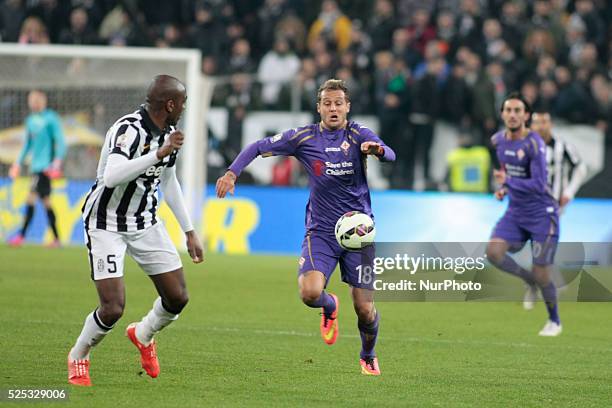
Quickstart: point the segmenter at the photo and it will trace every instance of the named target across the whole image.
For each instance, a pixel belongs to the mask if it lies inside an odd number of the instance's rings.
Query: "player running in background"
[[[31,154],[30,171],[32,175],[32,181],[31,190],[27,197],[26,204],[26,212],[22,227],[19,233],[9,240],[9,245],[20,246],[24,243],[25,236],[34,214],[34,206],[37,199],[41,199],[46,210],[48,222],[55,238],[49,247],[58,247],[60,242],[56,224],[56,217],[50,203],[51,185],[51,179],[61,176],[61,165],[66,153],[65,141],[60,119],[56,112],[47,107],[47,96],[43,91],[33,90],[28,95],[28,105],[31,112],[25,120],[25,142],[16,162],[11,166],[9,174],[12,179],[19,177],[22,165],[27,156]]]
[[[123,275],[125,253],[129,254],[151,278],[159,295],[148,314],[139,322],[130,324],[125,333],[140,352],[142,366],[148,375],[154,378],[158,376],[160,370],[153,336],[176,319],[187,303],[188,298],[181,260],[164,226],[156,219],[158,184],[162,187],[165,199],[185,234],[187,249],[194,263],[202,262],[202,247],[192,225],[176,175],[176,158],[185,136],[174,128],[183,111],[186,100],[186,90],[181,82],[171,76],[161,75],[154,78],[148,90],[145,104],[138,110],[119,119],[108,131],[99,162],[96,182],[87,196],[83,208],[84,227],[92,277],[99,296],[99,307],[87,316],[82,331],[68,355],[68,379],[71,384],[87,386],[92,385],[89,374],[90,350],[104,338],[122,315],[125,303],[125,291]]]
[[[557,336],[562,332],[562,328],[558,312],[557,291],[551,278],[552,266],[559,236],[558,207],[547,185],[546,166],[546,148],[541,136],[525,127],[531,113],[528,104],[519,93],[511,93],[504,101],[501,108],[501,116],[506,128],[492,136],[491,140],[502,168],[494,171],[495,180],[501,187],[494,193],[500,201],[505,195],[509,195],[509,204],[505,213],[495,226],[487,248],[487,257],[495,266],[522,279],[533,288],[539,287],[546,305],[549,317],[539,336]],[[508,253],[520,250],[529,239],[531,241],[533,262],[532,272],[526,270],[516,263]]]
[[[306,209],[306,232],[299,261],[298,278],[299,292],[303,303],[312,308],[322,308],[320,330],[324,341],[330,345],[335,343],[338,335],[338,313],[339,305],[337,296],[324,291],[334,270],[339,262],[342,280],[350,286],[353,303],[358,319],[358,327],[361,337],[360,365],[363,374],[380,375],[379,363],[374,350],[377,338],[379,323],[379,315],[374,306],[372,286],[360,282],[357,266],[364,264],[364,259],[373,259],[374,247],[370,246],[358,251],[350,252],[341,248],[335,239],[334,228],[337,221],[343,214],[356,210],[372,216],[370,198],[365,169],[366,155],[374,155],[382,161],[395,161],[395,153],[371,130],[347,119],[350,108],[349,92],[343,81],[330,79],[319,88],[317,109],[321,117],[321,122],[290,130],[258,141],[246,147],[237,157],[224,175],[218,179],[216,187],[217,196],[223,199],[229,191],[233,194],[236,179],[244,168],[258,156],[266,157],[274,155],[295,156],[304,166],[309,176],[310,197]]]
[[[546,145],[547,174],[548,176],[547,181],[554,198],[556,199],[561,209],[571,202],[587,176],[587,166],[581,158],[577,150],[572,144],[553,134],[551,116],[549,112],[541,111],[536,111],[531,116],[531,129],[538,133],[542,138]]]

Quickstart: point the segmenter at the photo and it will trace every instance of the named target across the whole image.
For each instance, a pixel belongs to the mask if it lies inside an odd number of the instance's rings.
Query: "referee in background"
[[[587,175],[587,167],[580,157],[575,147],[563,139],[556,136],[552,133],[552,124],[551,117],[549,112],[536,110],[531,117],[531,129],[538,133],[543,139],[546,144],[546,152],[548,184],[553,195],[557,201],[562,212],[565,207],[573,198],[585,180]]]

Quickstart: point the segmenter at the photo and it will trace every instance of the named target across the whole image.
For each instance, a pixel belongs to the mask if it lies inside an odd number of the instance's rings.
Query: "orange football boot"
[[[322,310],[321,317],[320,329],[321,335],[326,344],[333,345],[336,341],[339,334],[338,320],[337,320],[339,308],[339,301],[336,295],[330,293],[329,295],[334,299],[336,307],[333,313],[328,317],[325,313],[324,309]]]
[[[131,323],[126,330],[126,335],[133,344],[137,347],[140,352],[141,358],[141,366],[150,377],[155,378],[159,375],[160,371],[159,363],[156,352],[155,341],[154,339],[148,346],[143,345],[137,338],[135,333],[136,323]]]

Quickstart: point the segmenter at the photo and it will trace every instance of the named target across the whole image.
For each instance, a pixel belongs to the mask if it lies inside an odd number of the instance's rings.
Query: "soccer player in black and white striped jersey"
[[[546,144],[547,178],[550,189],[554,197],[559,204],[560,209],[563,209],[574,197],[586,178],[587,172],[587,167],[572,144],[556,136],[552,132],[552,123],[550,113],[543,111],[537,111],[532,114],[532,119],[531,128],[541,136]]]
[[[137,111],[120,118],[108,131],[101,155],[96,180],[84,203],[83,214],[91,272],[99,297],[100,306],[87,316],[81,333],[68,355],[68,380],[73,385],[91,386],[89,372],[90,350],[104,338],[122,315],[125,303],[123,272],[125,253],[129,254],[151,278],[159,295],[148,313],[140,322],[130,324],[125,333],[140,352],[142,368],[153,378],[159,376],[159,366],[153,336],[176,319],[188,301],[181,260],[163,224],[157,221],[157,188],[161,185],[165,199],[185,234],[187,249],[194,263],[202,262],[202,247],[193,227],[183,199],[175,168],[176,157],[185,137],[175,127],[183,111],[187,96],[185,87],[178,79],[164,74],[154,78],[148,89],[146,103]]]

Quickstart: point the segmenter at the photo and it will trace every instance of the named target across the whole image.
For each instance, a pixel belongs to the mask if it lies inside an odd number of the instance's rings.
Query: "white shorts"
[[[162,223],[158,223],[146,229],[133,232],[117,232],[98,229],[90,229],[85,231],[85,240],[88,248],[92,280],[98,280],[123,277],[124,261],[126,252],[137,262],[147,275],[155,275],[170,272],[182,267],[181,259],[165,228]]]

